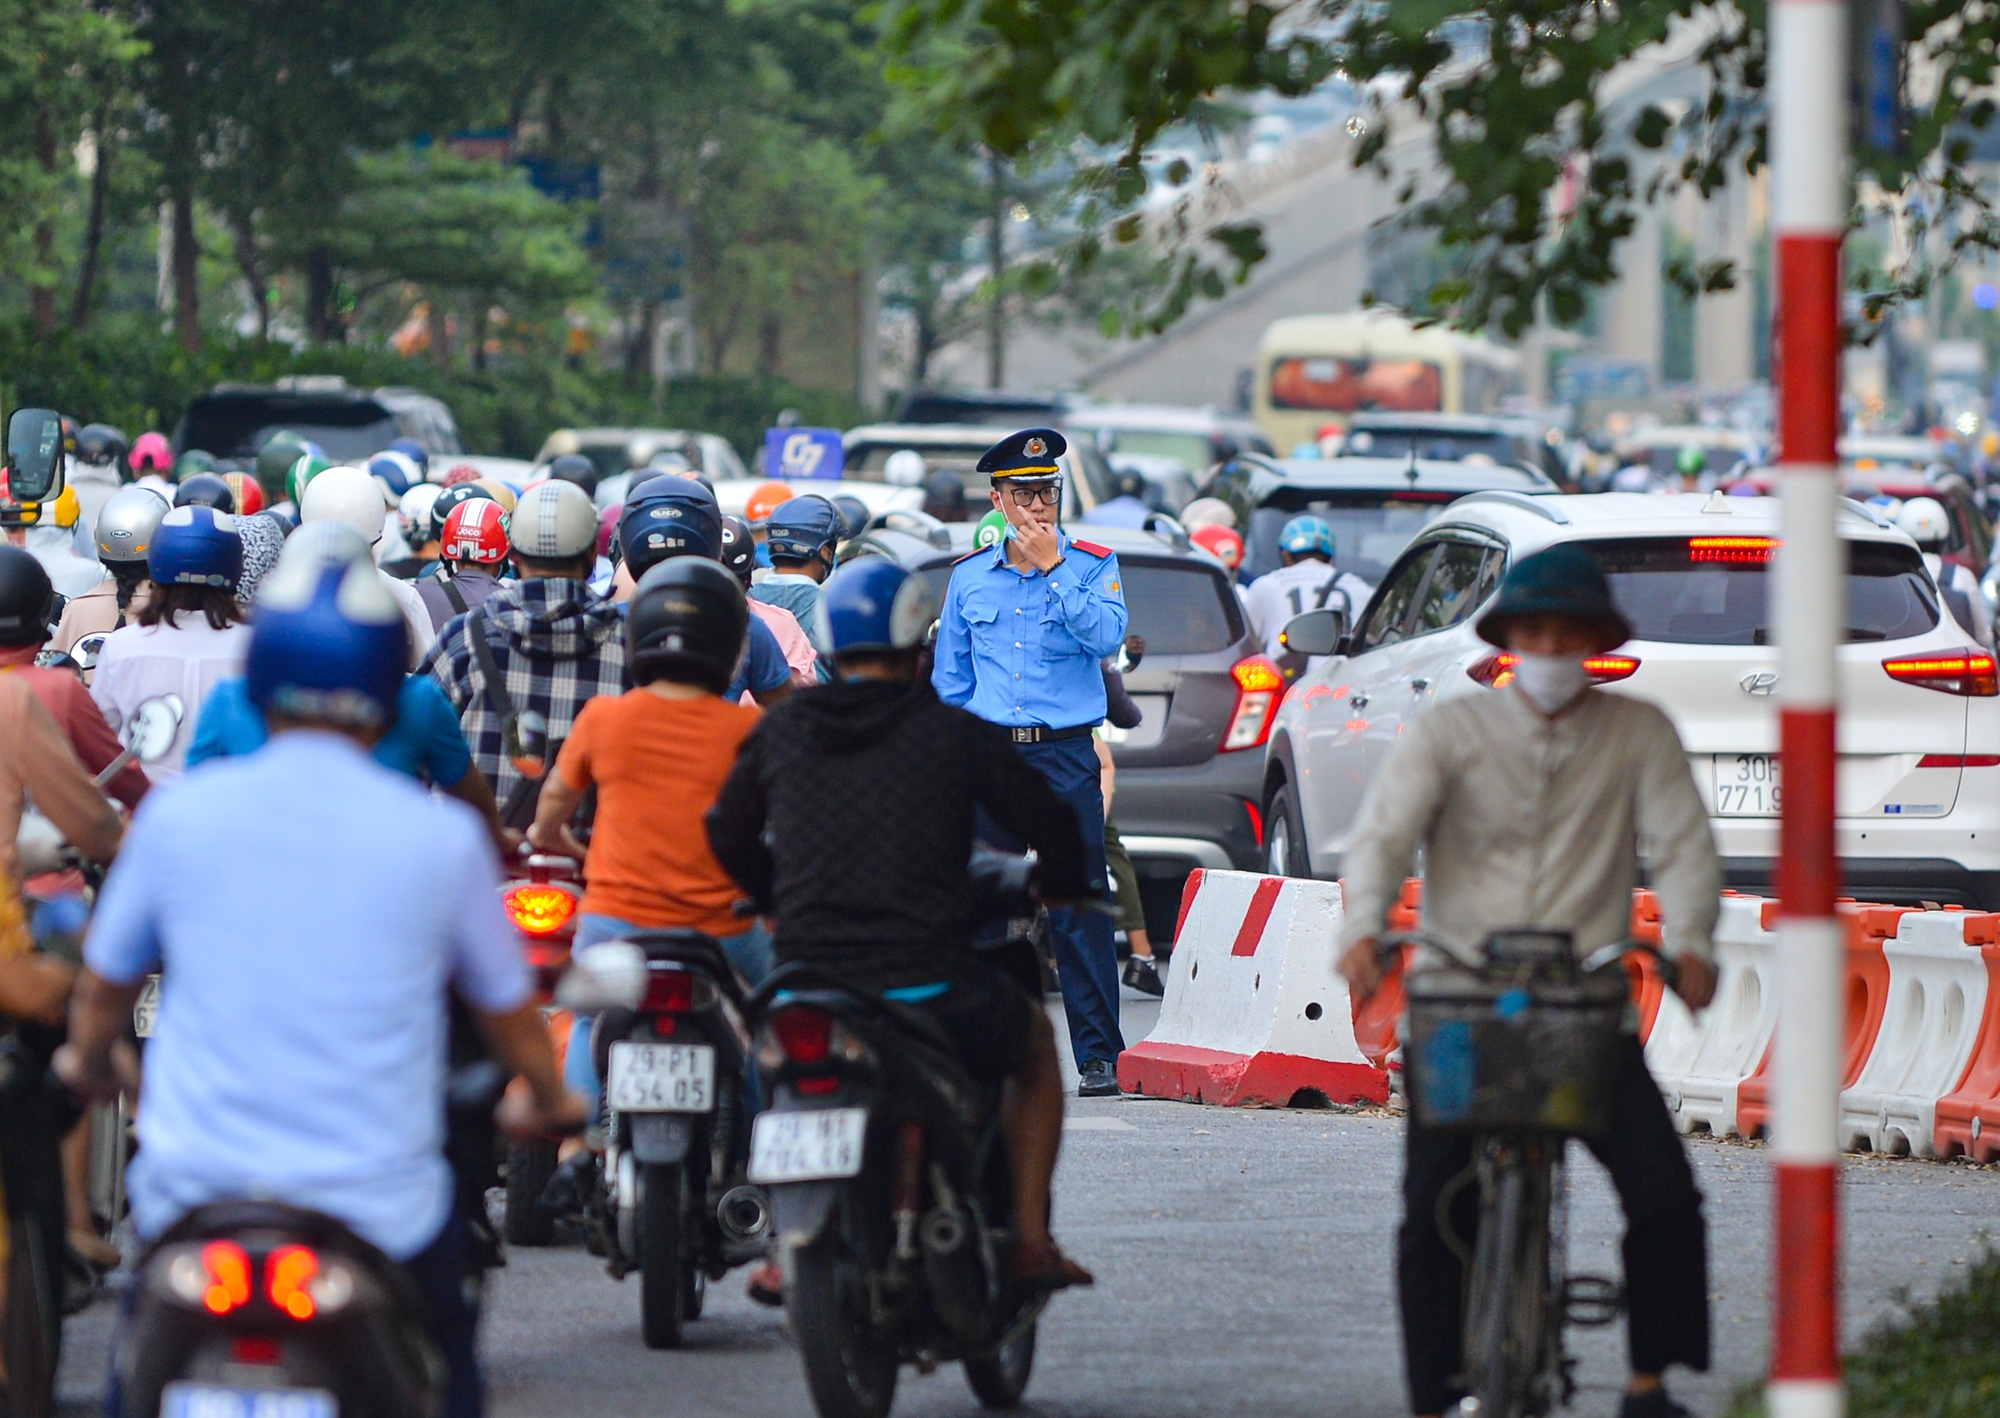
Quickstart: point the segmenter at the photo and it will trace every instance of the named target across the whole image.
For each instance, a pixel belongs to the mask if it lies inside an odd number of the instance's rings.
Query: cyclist
[[[1338,570],[1334,563],[1336,540],[1332,526],[1325,519],[1308,514],[1292,518],[1281,528],[1278,543],[1283,565],[1253,580],[1243,596],[1253,630],[1268,655],[1275,659],[1285,652],[1278,638],[1292,618],[1307,611],[1328,607],[1346,610],[1350,626],[1367,603],[1374,589],[1361,578]]]
[[[485,601],[500,584],[498,572],[505,567],[509,554],[508,517],[497,501],[478,496],[460,501],[445,517],[438,543],[438,558],[444,570],[419,582],[416,588],[436,626],[441,627]]]
[[[821,584],[833,568],[838,543],[844,532],[844,521],[838,509],[825,497],[809,494],[787,501],[772,512],[767,525],[765,544],[771,567],[770,574],[752,583],[750,599],[788,610],[811,638],[814,625],[813,611]],[[815,640],[814,649],[822,656],[830,654],[830,648]]]
[[[968,864],[981,811],[1040,853],[1041,888],[1052,901],[1090,895],[1090,863],[1074,811],[1012,747],[1006,730],[942,702],[930,685],[923,642],[937,605],[924,580],[883,558],[863,558],[834,573],[819,603],[824,630],[834,650],[836,679],[779,705],[753,730],[708,819],[708,834],[718,860],[755,900],[775,915],[777,959],[814,962],[861,987],[922,1008],[950,1035],[968,1071],[984,1082],[1006,1084],[1001,1113],[1014,1183],[1016,1246],[1010,1265],[1017,1281],[1052,1288],[1093,1283],[1090,1273],[1062,1254],[1048,1232],[1050,1185],[1061,1134],[1063,1098],[1053,1029],[1039,1003],[975,949]]]
[[[112,631],[136,618],[151,589],[147,555],[159,525],[171,506],[167,499],[148,489],[127,486],[105,501],[94,525],[94,541],[98,557],[109,576],[65,605],[54,639],[56,649],[67,652],[84,636]]]
[[[1413,722],[1368,789],[1346,861],[1344,974],[1359,999],[1372,994],[1382,975],[1375,949],[1396,896],[1421,847],[1425,860],[1424,930],[1452,952],[1472,959],[1493,930],[1524,927],[1570,931],[1579,955],[1626,938],[1642,839],[1651,883],[1662,901],[1667,953],[1678,962],[1678,992],[1695,1009],[1707,1004],[1715,985],[1711,940],[1722,877],[1706,814],[1672,722],[1652,703],[1591,689],[1584,659],[1617,647],[1631,634],[1594,559],[1578,547],[1559,546],[1520,560],[1476,628],[1482,637],[1520,657],[1513,683],[1495,694],[1446,700]],[[1628,1218],[1624,1249],[1632,1379],[1622,1418],[1688,1418],[1660,1385],[1670,1363],[1705,1369],[1710,1355],[1704,1230],[1700,1192],[1634,1034],[1619,1058],[1609,1131],[1588,1144],[1610,1173]],[[1408,1127],[1399,1277],[1408,1381],[1415,1414],[1440,1415],[1461,1396],[1462,1254],[1439,1232],[1438,1202],[1448,1186],[1473,1165],[1469,1138],[1419,1127]],[[1468,1239],[1477,1227],[1477,1188],[1466,1187],[1452,1208],[1453,1229]]]
[[[260,1196],[332,1214],[407,1267],[449,1371],[444,1413],[461,1418],[480,1412],[473,1303],[464,1284],[464,1227],[443,1145],[447,985],[473,1010],[495,1056],[524,1080],[501,1104],[501,1120],[518,1131],[573,1130],[584,1123],[582,1103],[564,1091],[532,993],[531,976],[498,902],[499,876],[476,818],[374,762],[367,751],[395,716],[408,636],[399,609],[366,559],[330,566],[305,555],[288,559],[265,583],[247,665],[251,699],[270,719],[272,742],[253,755],[207,769],[145,805],[97,906],[59,1073],[78,1090],[103,1096],[121,1082],[111,1058],[147,973],[164,967],[164,995],[141,1086],[139,1158],[128,1172],[133,1223],[142,1237],[156,1237],[190,1209],[228,1197]],[[225,891],[189,891],[210,872],[215,842],[252,840],[271,853],[258,870]]]

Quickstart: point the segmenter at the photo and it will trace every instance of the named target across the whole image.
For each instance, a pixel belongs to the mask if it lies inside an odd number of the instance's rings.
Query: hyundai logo
[[[1740,686],[1745,693],[1755,696],[1767,697],[1775,693],[1779,680],[1777,672],[1766,670],[1746,673],[1739,681]]]

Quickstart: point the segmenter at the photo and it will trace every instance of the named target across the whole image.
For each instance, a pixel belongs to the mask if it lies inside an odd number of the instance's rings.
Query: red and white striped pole
[[[1778,435],[1784,547],[1775,564],[1776,622],[1781,653],[1780,708],[1784,791],[1777,882],[1780,1004],[1775,1043],[1771,1144],[1775,1171],[1775,1312],[1769,1403],[1771,1418],[1840,1418],[1845,1408],[1838,1349],[1837,1105],[1842,1051],[1844,939],[1835,904],[1839,878],[1835,839],[1837,652],[1845,623],[1845,566],[1836,527],[1840,362],[1840,250],[1847,206],[1846,25],[1843,0],[1777,0],[1770,8],[1772,201],[1778,297]]]

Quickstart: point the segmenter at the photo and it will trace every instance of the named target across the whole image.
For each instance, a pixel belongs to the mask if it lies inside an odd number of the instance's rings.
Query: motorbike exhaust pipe
[[[767,1198],[761,1188],[751,1185],[740,1185],[726,1192],[718,1203],[718,1221],[726,1240],[733,1242],[745,1242],[763,1238],[770,1231],[771,1215]]]
[[[920,1223],[919,1236],[928,1286],[935,1312],[947,1328],[962,1339],[975,1340],[981,1337],[988,1323],[988,1296],[983,1264],[970,1224],[958,1208],[940,1205],[927,1212]]]

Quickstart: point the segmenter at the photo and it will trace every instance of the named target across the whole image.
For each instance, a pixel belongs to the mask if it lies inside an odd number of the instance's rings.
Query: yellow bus
[[[1465,335],[1440,326],[1417,328],[1406,318],[1388,310],[1366,309],[1346,314],[1287,317],[1268,325],[1259,344],[1253,414],[1282,456],[1314,438],[1327,422],[1345,423],[1348,415],[1369,411],[1479,413],[1496,411],[1503,397],[1519,390],[1520,356],[1481,337]]]

